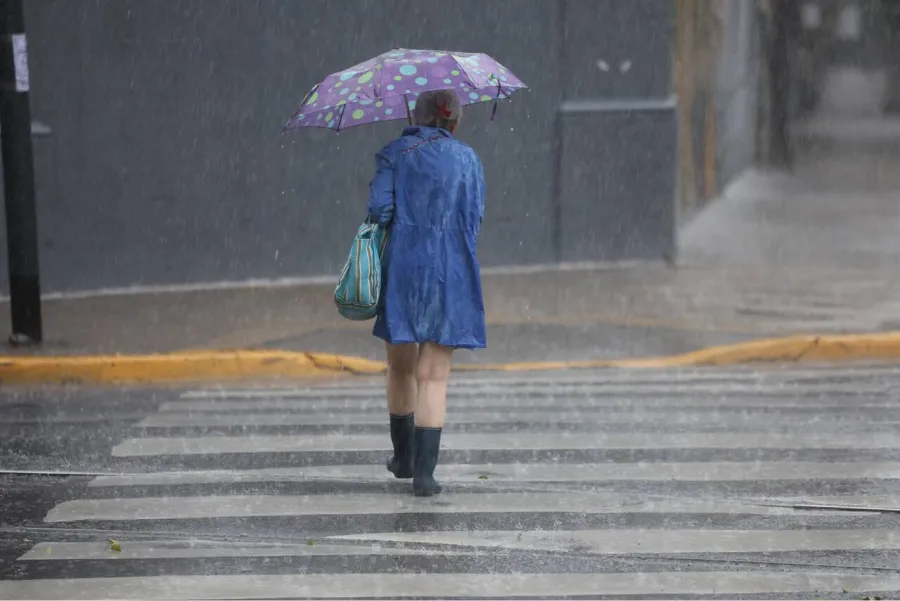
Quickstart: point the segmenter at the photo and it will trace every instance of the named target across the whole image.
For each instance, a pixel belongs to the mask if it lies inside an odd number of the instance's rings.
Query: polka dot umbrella
[[[422,92],[445,89],[455,89],[462,105],[494,101],[494,112],[498,100],[511,98],[512,92],[528,87],[507,69],[486,54],[428,50],[395,49],[343,71],[332,74],[311,89],[283,129],[290,130],[305,127],[329,128],[338,131],[351,127],[377,122],[399,119],[409,119],[417,96]]]

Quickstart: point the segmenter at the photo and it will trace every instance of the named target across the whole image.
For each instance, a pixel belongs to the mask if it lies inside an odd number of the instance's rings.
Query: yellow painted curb
[[[154,355],[122,355],[31,357],[0,357],[0,384],[73,383],[79,384],[160,383],[213,380],[222,381],[248,379],[317,377],[345,374],[382,374],[385,368],[382,363],[361,358],[315,353],[268,351],[193,351]]]
[[[840,335],[801,335],[789,337],[757,340],[704,348],[699,350],[671,356],[625,359],[549,362],[529,362],[457,366],[453,369],[463,371],[539,371],[600,368],[655,368],[659,369],[681,367],[726,366],[760,363],[810,363],[847,362],[865,360],[900,360],[900,332]]]
[[[197,351],[155,355],[101,356],[0,357],[0,384],[80,383],[89,384],[197,382],[276,378],[297,378],[344,375],[382,375],[386,368],[385,363],[357,357],[330,354],[283,351],[237,351]],[[564,370],[598,368],[665,368],[703,366],[720,366],[761,363],[834,362],[868,360],[900,360],[900,332],[794,337],[758,340],[708,348],[675,356],[611,360],[527,362],[496,364],[461,364],[454,367],[455,371],[488,371],[511,372]]]

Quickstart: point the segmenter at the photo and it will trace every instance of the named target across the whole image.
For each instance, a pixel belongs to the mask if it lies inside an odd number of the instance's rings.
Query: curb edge
[[[277,378],[295,378],[380,375],[386,371],[386,363],[358,357],[315,352],[240,350],[209,350],[146,355],[111,355],[32,357],[0,356],[0,384],[101,384],[201,382]],[[605,360],[522,362],[455,365],[454,372],[513,372],[613,368],[625,369],[727,366],[764,363],[845,362],[863,360],[900,360],[900,331],[878,333],[835,335],[809,335],[757,340],[707,348],[672,356]]]

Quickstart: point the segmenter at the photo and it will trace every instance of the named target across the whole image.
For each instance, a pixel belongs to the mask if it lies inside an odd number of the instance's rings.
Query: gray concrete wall
[[[587,183],[580,188],[575,206],[561,202],[559,110],[563,100],[663,96],[670,94],[671,3],[652,0],[294,0],[30,0],[26,3],[31,67],[33,118],[50,126],[52,135],[35,140],[43,289],[49,292],[116,286],[181,283],[337,273],[364,209],[374,152],[403,126],[395,123],[334,133],[280,135],[281,127],[311,85],[329,73],[394,47],[435,47],[489,52],[532,87],[501,107],[495,122],[489,122],[490,106],[471,108],[458,135],[477,149],[485,164],[489,195],[480,255],[485,266],[628,256],[633,247],[610,234],[608,203],[634,202],[640,209],[614,227],[663,232],[662,244],[641,244],[639,256],[661,256],[671,245],[669,210],[673,195],[665,178],[646,188],[639,164],[631,162],[622,180],[610,153],[639,158],[659,144],[661,154],[646,167],[670,160],[671,126],[637,118],[638,139],[628,130],[628,112],[611,121],[596,118],[569,132],[569,150],[582,168],[604,175],[603,185]],[[605,56],[617,70],[623,56],[632,61],[632,69],[604,76],[595,63]],[[5,256],[1,258],[0,287],[6,288]],[[590,212],[578,203],[593,203]]]
[[[590,2],[563,2],[562,24],[563,96],[557,133],[559,137],[558,258],[564,261],[638,259],[671,259],[675,257],[675,224],[677,121],[676,106],[672,101],[672,62],[673,3],[656,0],[594,0]]]
[[[756,115],[759,80],[759,62],[760,50],[757,9],[754,2],[745,0],[737,2],[726,2],[724,6],[722,28],[722,46],[719,55],[717,83],[717,148],[718,182],[721,189],[753,163],[756,146]]]

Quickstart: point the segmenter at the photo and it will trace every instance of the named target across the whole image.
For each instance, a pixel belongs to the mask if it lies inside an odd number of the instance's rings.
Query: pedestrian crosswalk
[[[458,376],[451,385],[447,427],[437,472],[446,492],[430,499],[411,496],[409,482],[392,479],[383,466],[390,446],[384,397],[378,380],[352,380],[336,385],[167,392],[110,450],[110,460],[123,471],[95,476],[45,512],[39,537],[16,560],[15,578],[0,582],[0,599],[135,599],[605,598],[631,596],[822,598],[869,594],[889,597],[900,592],[900,369],[887,365],[836,368],[622,371]]]

